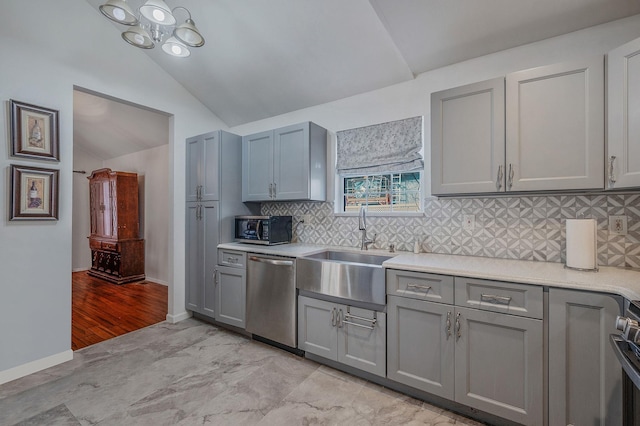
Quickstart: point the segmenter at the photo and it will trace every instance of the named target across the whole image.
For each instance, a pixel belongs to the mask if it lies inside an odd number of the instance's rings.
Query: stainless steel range
[[[616,320],[616,328],[622,333],[610,335],[610,341],[614,349],[614,351],[624,371],[623,392],[623,425],[635,425],[640,424],[640,301],[632,301],[625,313],[625,317],[618,316]]]

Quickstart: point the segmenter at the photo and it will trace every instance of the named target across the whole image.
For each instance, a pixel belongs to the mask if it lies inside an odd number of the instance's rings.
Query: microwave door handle
[[[257,240],[262,240],[261,236],[262,234],[262,220],[257,220],[256,227]]]

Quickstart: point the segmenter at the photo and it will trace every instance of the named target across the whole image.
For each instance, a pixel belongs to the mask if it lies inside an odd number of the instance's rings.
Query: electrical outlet
[[[305,225],[310,225],[312,221],[312,216],[307,214],[302,216],[302,221],[303,221]]]
[[[615,235],[627,235],[627,216],[623,215],[613,215],[609,217],[609,233]]]
[[[463,229],[466,230],[472,231],[475,227],[475,215],[464,215],[463,218]]]

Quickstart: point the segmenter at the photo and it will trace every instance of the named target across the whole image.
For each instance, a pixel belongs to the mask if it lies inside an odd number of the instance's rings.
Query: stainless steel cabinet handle
[[[407,284],[407,288],[414,288],[423,290],[428,291],[431,289],[431,286],[425,286],[409,283],[411,284]]]
[[[269,198],[273,198],[273,183],[270,183],[269,186]]]
[[[616,180],[614,174],[614,164],[616,157],[617,156],[610,156],[609,161],[609,165],[608,174],[609,183],[612,187],[616,182]]]
[[[336,309],[334,308],[332,308],[331,315],[331,323],[334,328],[336,325]]]
[[[218,270],[216,269],[215,268],[213,272],[214,278],[214,285],[218,285]]]
[[[238,262],[237,258],[229,257],[226,259],[227,263],[231,263],[234,264]]]
[[[514,172],[514,168],[512,163],[510,163],[509,166],[508,184],[508,188],[506,189],[511,189],[513,185]]]
[[[374,325],[377,323],[377,319],[375,318],[372,319],[358,316],[350,314],[348,311],[346,315],[345,314],[345,319],[354,319],[362,321],[369,322],[373,325]]]
[[[196,220],[200,220],[201,218],[201,205],[197,205],[196,208]]]
[[[283,260],[279,260],[266,258],[262,258],[251,256],[249,260],[273,265],[284,266],[293,266],[293,261]]]
[[[342,309],[339,309],[338,313],[337,314],[337,327],[342,328],[343,319],[342,316],[343,314]]]
[[[499,192],[502,188],[503,182],[502,184],[503,178],[503,165],[499,165],[497,175],[497,179],[496,183],[497,185],[497,189]]]
[[[481,294],[481,301],[486,301],[491,303],[502,304],[509,304],[512,298],[507,296],[503,296],[487,294]]]
[[[374,330],[375,329],[375,325],[370,326],[358,324],[358,323],[351,322],[346,320],[342,320],[341,323],[342,324],[346,324],[351,325],[370,330]]]
[[[196,189],[196,196],[197,200],[201,200],[202,196],[202,185],[198,185]]]
[[[277,185],[274,181],[273,186],[273,198],[276,199],[277,197]]]
[[[461,314],[459,311],[456,315],[456,339],[459,339],[461,336],[461,322],[460,320]]]
[[[446,323],[446,336],[448,340],[451,335],[451,312],[449,311],[447,312]]]

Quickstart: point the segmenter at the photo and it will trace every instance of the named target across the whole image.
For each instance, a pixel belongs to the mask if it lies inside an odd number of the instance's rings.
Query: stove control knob
[[[615,325],[616,329],[620,331],[624,331],[629,321],[629,319],[625,317],[617,316],[616,319]]]

